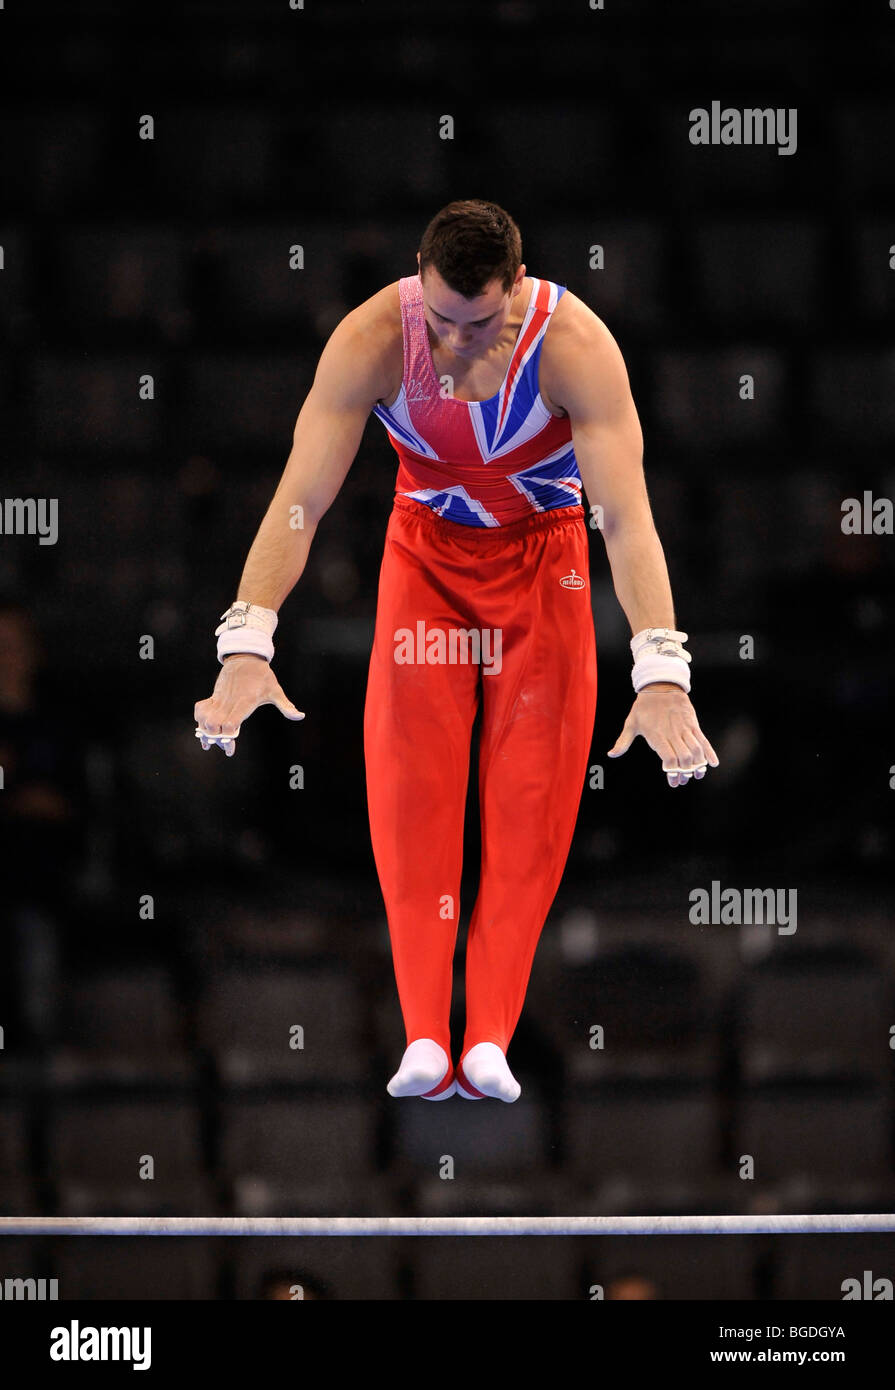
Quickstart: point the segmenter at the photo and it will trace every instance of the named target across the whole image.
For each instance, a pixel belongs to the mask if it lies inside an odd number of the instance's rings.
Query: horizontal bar
[[[567,1236],[604,1235],[846,1233],[895,1231],[895,1213],[883,1214],[774,1214],[752,1215],[542,1216],[297,1217],[0,1217],[0,1235],[229,1236]]]

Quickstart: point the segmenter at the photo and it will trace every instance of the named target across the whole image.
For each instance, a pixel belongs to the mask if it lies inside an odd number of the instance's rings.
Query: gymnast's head
[[[520,230],[510,214],[495,203],[475,199],[454,201],[437,212],[424,231],[417,255],[427,321],[445,349],[463,356],[476,356],[491,347],[499,338],[514,309],[514,301],[521,291],[525,277]]]

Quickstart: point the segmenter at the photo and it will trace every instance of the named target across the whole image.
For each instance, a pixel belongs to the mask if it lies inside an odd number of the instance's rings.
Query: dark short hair
[[[420,245],[420,275],[429,266],[433,266],[450,289],[468,299],[477,298],[494,279],[498,279],[507,293],[511,288],[522,260],[522,248],[519,228],[509,213],[495,203],[474,199],[454,201],[440,210],[425,228]]]

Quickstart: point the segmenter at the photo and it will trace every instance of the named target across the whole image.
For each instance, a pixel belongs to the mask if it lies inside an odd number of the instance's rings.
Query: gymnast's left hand
[[[704,733],[700,729],[694,708],[687,694],[680,686],[667,682],[654,682],[642,688],[638,694],[615,745],[608,752],[608,757],[619,757],[626,751],[637,736],[641,735],[662,760],[662,766],[670,786],[686,785],[691,776],[699,781],[704,777],[708,766],[718,767],[718,756]]]

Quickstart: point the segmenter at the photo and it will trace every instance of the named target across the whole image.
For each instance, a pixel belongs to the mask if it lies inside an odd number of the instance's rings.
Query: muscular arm
[[[346,316],[334,331],[321,354],[314,380],[296,421],[291,451],[278,485],[247,556],[236,598],[277,611],[303,572],[318,523],[337,495],[357,452],[368,415],[378,399],[389,397],[401,371],[402,348],[399,310],[395,329],[396,285],[384,289]],[[260,705],[273,704],[289,719],[299,720],[305,717],[284,692],[267,661],[259,655],[236,653],[225,656],[211,697],[195,702],[194,713],[203,749],[218,744],[232,757],[241,724]]]
[[[634,633],[649,627],[675,627],[673,601],[664,554],[652,517],[643,470],[643,437],[621,351],[607,328],[584,303],[573,295],[566,314],[553,325],[558,331],[552,344],[545,340],[541,378],[550,400],[567,411],[572,428],[573,444],[588,502],[602,507],[602,533],[612,573],[615,592]]]
[[[549,400],[565,409],[570,417],[574,447],[587,499],[603,508],[602,531],[617,596],[634,634],[648,627],[676,627],[673,604],[665,557],[651,514],[643,470],[643,438],[621,351],[606,326],[574,295],[559,319],[568,291],[556,311],[554,341],[545,338],[540,377]],[[670,786],[686,785],[691,775],[701,780],[707,765],[718,766],[718,756],[701,729],[687,694],[674,683],[655,681],[642,688],[609,757],[619,757],[640,734],[661,758]]]
[[[312,386],[296,419],[291,450],[278,485],[247,556],[236,597],[277,611],[303,573],[317,525],[341,488],[357,452],[369,413],[377,400],[389,392],[388,343],[379,301],[384,291],[342,319],[321,354]]]

